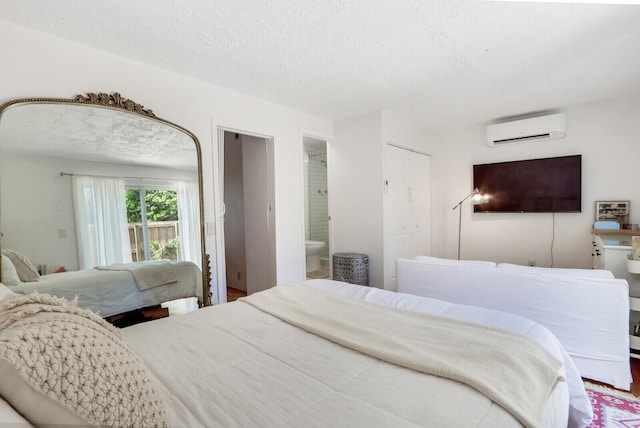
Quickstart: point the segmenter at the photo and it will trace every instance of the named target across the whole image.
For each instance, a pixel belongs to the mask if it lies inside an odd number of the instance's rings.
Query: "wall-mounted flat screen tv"
[[[568,156],[473,165],[473,178],[474,188],[478,188],[481,193],[489,196],[489,203],[474,206],[474,212],[581,212],[581,155]]]

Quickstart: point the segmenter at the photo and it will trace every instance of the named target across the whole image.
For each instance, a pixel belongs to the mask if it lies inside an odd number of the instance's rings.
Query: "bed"
[[[191,297],[196,297],[199,302],[203,302],[202,272],[193,262],[162,260],[125,264],[120,264],[83,270],[40,275],[27,258],[15,251],[3,250],[2,259],[3,283],[9,286],[13,292],[25,294],[36,291],[66,298],[70,300],[78,296],[78,306],[92,311],[104,318],[140,309],[154,306],[176,299]]]
[[[35,296],[12,297],[0,301],[0,392],[6,403],[0,406],[0,423],[21,418],[23,424],[83,422],[132,425],[186,426],[397,427],[438,426],[509,427],[514,426],[585,427],[592,418],[591,408],[578,372],[557,339],[545,328],[529,320],[501,312],[326,280],[281,285],[238,301],[116,330],[99,318],[93,319],[60,301],[34,301]],[[101,363],[104,352],[92,356],[97,360],[90,381],[74,372],[76,363],[68,357],[63,374],[50,370],[45,376],[47,385],[65,384],[65,402],[58,389],[42,393],[43,382],[13,354],[16,332],[27,329],[49,332],[63,320],[85,318],[63,332],[83,330],[79,325],[87,325],[93,336],[101,328],[107,337],[109,359]],[[424,342],[453,327],[465,340],[443,348],[436,341]],[[526,369],[515,369],[514,379],[499,373],[514,373],[511,363],[499,364],[502,358],[512,354],[521,363],[515,343],[522,344]],[[105,391],[105,397],[86,397],[87,407],[76,407],[78,394],[69,387],[69,377],[93,395]],[[129,404],[127,412],[103,411],[113,390],[126,395],[117,399]],[[450,367],[445,363],[460,358],[464,348],[488,357]],[[477,364],[487,364],[479,379],[467,379],[460,367]],[[485,336],[504,339],[510,346],[479,347]],[[435,352],[453,356],[425,369]],[[72,349],[70,354],[84,360],[93,348]],[[44,334],[55,350],[61,343],[56,334]],[[94,419],[103,413],[108,418],[122,414],[122,420]],[[30,353],[28,367],[41,358]],[[135,376],[122,376],[123,368],[130,368]],[[20,317],[27,305],[32,316]],[[43,411],[44,405],[57,406],[55,410]],[[101,380],[101,369],[110,374]],[[131,377],[145,378],[137,383]]]

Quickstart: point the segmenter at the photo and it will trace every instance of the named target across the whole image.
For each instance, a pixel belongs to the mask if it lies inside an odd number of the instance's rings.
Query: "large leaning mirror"
[[[209,305],[208,261],[204,251],[201,152],[197,137],[184,128],[158,117],[150,110],[117,94],[92,93],[69,99],[18,99],[0,105],[0,217],[2,258],[0,282],[17,292],[41,291],[70,298],[80,293],[80,306],[86,306],[106,317],[184,297],[197,297],[200,304]],[[79,293],[77,286],[86,287]]]

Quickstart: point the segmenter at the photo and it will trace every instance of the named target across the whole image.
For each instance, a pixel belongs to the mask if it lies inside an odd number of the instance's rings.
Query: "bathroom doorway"
[[[304,162],[305,246],[305,265],[306,275],[308,279],[321,278],[331,278],[331,265],[330,256],[331,252],[329,199],[327,141],[315,137],[303,136]]]

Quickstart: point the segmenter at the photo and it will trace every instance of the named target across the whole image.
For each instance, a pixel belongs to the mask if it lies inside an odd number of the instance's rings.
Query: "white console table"
[[[640,322],[640,316],[637,314],[640,314],[640,298],[636,297],[630,297],[630,329],[634,327],[635,324]],[[630,333],[630,356],[634,358],[640,359],[640,337]]]
[[[631,245],[614,245],[604,244],[603,247],[604,251],[603,258],[603,263],[604,269],[612,272],[615,277],[629,280],[630,278],[635,279],[627,270],[627,263],[628,255],[631,251]]]
[[[630,311],[630,333],[632,333],[635,325],[640,323],[640,266],[636,266],[628,263],[628,256],[631,252],[631,246],[623,242],[623,245],[603,244],[603,263],[604,269],[612,272],[616,278],[626,279],[629,284],[630,295],[629,299]],[[635,358],[640,358],[640,336],[630,335],[630,355]],[[640,234],[638,230],[633,232]]]
[[[635,327],[636,324],[640,324],[640,296],[636,297],[631,294],[629,299],[630,309],[630,329]],[[640,261],[627,260],[627,272],[631,275],[633,280],[637,281],[640,276]],[[630,355],[635,358],[640,358],[640,336],[632,334],[630,336],[630,349],[631,347]],[[630,284],[630,290],[631,288],[631,282]]]

